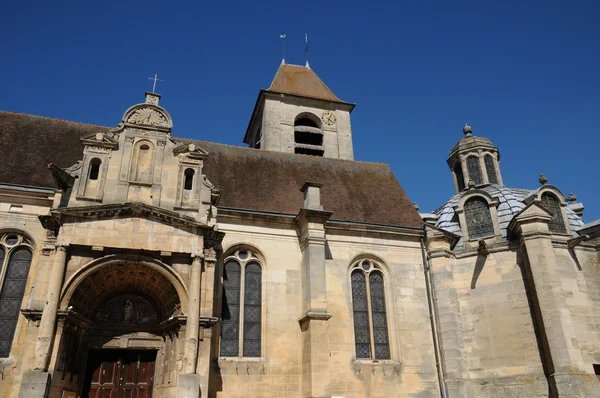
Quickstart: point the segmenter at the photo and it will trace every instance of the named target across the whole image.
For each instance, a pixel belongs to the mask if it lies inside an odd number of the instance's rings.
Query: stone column
[[[538,204],[534,202],[522,211],[511,223],[510,227],[517,233],[525,257],[529,288],[532,293],[534,310],[538,319],[539,334],[542,340],[550,390],[550,397],[600,397],[600,388],[590,365],[586,365],[583,361],[570,311],[567,305],[566,295],[562,288],[561,279],[562,275],[556,260],[555,248],[552,243],[552,237],[547,224],[551,217],[549,213]]]
[[[55,249],[54,257],[48,286],[47,299],[42,315],[38,332],[35,353],[35,369],[43,372],[47,371],[49,359],[51,354],[56,327],[56,317],[60,299],[60,295],[66,268],[67,246],[57,245]]]
[[[325,250],[325,223],[333,213],[324,211],[320,203],[320,184],[312,183],[306,183],[301,190],[305,193],[304,207],[295,219],[299,228],[300,238],[300,245],[302,252],[302,267],[303,315],[299,320],[302,333],[302,367],[303,397],[326,397],[331,396],[330,389],[329,348],[329,330],[328,319],[332,317],[327,310],[326,279]]]
[[[191,268],[189,290],[189,299],[187,315],[186,330],[185,366],[185,374],[192,374],[196,372],[196,367],[198,343],[200,297],[202,270],[202,260],[201,256],[194,256]]]
[[[189,281],[188,291],[189,295],[185,335],[185,345],[183,374],[179,376],[178,391],[178,397],[191,398],[196,398],[200,396],[200,379],[196,372],[196,367],[198,355],[199,321],[200,298],[202,266],[202,258],[199,254],[193,257]]]
[[[214,249],[204,249],[204,266],[202,276],[202,282],[200,312],[200,323],[201,325],[199,347],[198,351],[197,372],[200,377],[200,389],[203,396],[208,396],[212,353],[211,354],[212,340],[212,329],[217,320],[214,316],[214,293],[215,273],[217,257]]]

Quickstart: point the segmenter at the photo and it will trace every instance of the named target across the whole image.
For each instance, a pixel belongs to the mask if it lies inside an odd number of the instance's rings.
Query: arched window
[[[94,158],[90,161],[89,174],[89,180],[90,180],[94,181],[98,179],[100,168],[101,163],[102,163],[100,159],[96,158]]]
[[[547,192],[542,194],[541,198],[541,202],[542,206],[552,214],[552,218],[548,222],[550,232],[554,233],[565,234],[567,233],[564,220],[562,214],[561,206],[559,201],[555,196]]]
[[[153,180],[154,158],[154,145],[150,142],[145,140],[137,142],[134,148],[130,174],[130,181],[151,184]]]
[[[0,357],[8,357],[10,353],[12,342],[17,324],[25,290],[32,257],[32,252],[30,243],[23,236],[13,233],[0,235]]]
[[[195,171],[193,169],[189,168],[184,171],[184,190],[192,190]]]
[[[475,182],[476,185],[480,185],[483,184],[483,180],[482,175],[479,158],[470,155],[467,159],[467,168],[469,175],[469,179]]]
[[[222,315],[221,329],[220,356],[225,357],[261,357],[262,299],[262,270],[259,260],[255,254],[246,249],[238,249],[231,255],[226,257],[224,269],[223,282]]]
[[[355,264],[351,273],[351,282],[356,358],[361,359],[390,359],[390,354],[383,274],[376,263],[370,260],[361,260]]]
[[[495,166],[494,161],[491,155],[487,154],[484,157],[484,161],[487,174],[489,183],[494,184],[498,184],[498,180]]]
[[[487,201],[479,197],[474,197],[467,201],[464,206],[464,212],[468,231],[469,239],[474,239],[490,237],[494,236],[494,228],[490,210]]]
[[[459,161],[454,166],[454,171],[456,178],[459,192],[464,190],[465,188],[464,175],[463,177],[462,167]]]
[[[294,126],[295,154],[304,154],[316,156],[323,156],[324,152],[323,147],[323,133],[320,126],[320,121],[315,115],[305,113],[298,116],[295,121]]]

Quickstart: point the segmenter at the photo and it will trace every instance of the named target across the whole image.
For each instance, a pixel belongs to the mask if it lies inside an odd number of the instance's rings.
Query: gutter
[[[437,317],[435,312],[435,308],[431,283],[430,278],[430,269],[425,248],[424,237],[421,237],[420,241],[421,243],[421,249],[424,267],[424,273],[426,286],[427,298],[430,316],[430,320],[432,331],[432,336],[434,348],[438,381],[442,398],[447,398],[447,391],[445,382],[443,376],[444,373],[443,368],[443,364],[441,360],[441,355],[438,337]]]

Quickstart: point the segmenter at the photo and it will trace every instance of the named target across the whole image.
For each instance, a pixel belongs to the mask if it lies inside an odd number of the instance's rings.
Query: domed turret
[[[488,184],[492,184],[503,185],[499,165],[500,157],[499,150],[493,145],[489,139],[472,135],[472,126],[465,125],[463,132],[465,137],[458,142],[451,150],[447,162],[452,172],[456,191],[458,193],[468,188],[470,180],[477,186]]]

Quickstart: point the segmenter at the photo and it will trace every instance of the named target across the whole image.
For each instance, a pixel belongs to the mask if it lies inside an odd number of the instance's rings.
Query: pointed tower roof
[[[266,91],[285,94],[336,102],[345,103],[333,94],[333,93],[317,75],[313,70],[305,66],[282,64],[279,68],[270,86]]]

